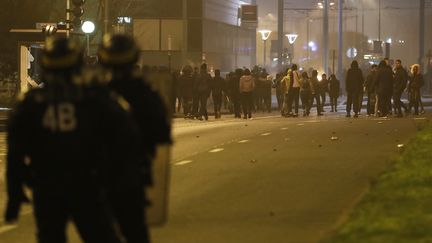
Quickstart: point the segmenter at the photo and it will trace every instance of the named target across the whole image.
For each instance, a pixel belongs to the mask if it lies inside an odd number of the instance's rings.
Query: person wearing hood
[[[362,92],[363,88],[363,83],[364,81],[363,74],[359,66],[358,62],[354,60],[351,64],[351,68],[348,70],[346,78],[346,83],[347,101],[346,110],[347,114],[346,117],[351,117],[351,109],[353,108],[354,113],[355,113],[354,117],[357,118],[360,111],[359,102],[359,97]]]
[[[308,76],[307,72],[303,72],[301,75],[301,81],[300,79],[301,86],[300,93],[303,110],[303,117],[308,116],[309,116],[311,107],[312,90],[312,86],[313,86],[309,77]]]
[[[376,95],[375,90],[375,82],[378,69],[378,66],[374,63],[371,67],[370,72],[367,77],[364,84],[364,89],[367,95],[367,100],[368,98],[367,105],[367,115],[370,116],[375,114]]]
[[[391,99],[393,91],[393,82],[394,84],[393,71],[388,66],[386,62],[385,61],[381,61],[378,67],[378,72],[376,78],[376,91],[378,95],[378,104],[380,115],[380,116],[385,117],[391,112],[391,105],[389,108],[389,104],[391,101]]]
[[[312,95],[310,103],[310,108],[311,108],[313,104],[313,101],[315,98],[316,102],[317,114],[318,116],[322,116],[321,109],[320,110],[321,104],[320,99],[319,88],[319,84],[320,86],[318,79],[318,72],[317,70],[313,70],[312,72],[312,76],[310,80],[311,86]]]
[[[410,104],[409,102],[409,108],[414,107],[415,115],[419,115],[419,107],[421,100],[421,95],[420,90],[421,88],[424,84],[424,80],[423,76],[420,72],[420,65],[416,64],[415,63],[412,67],[411,75],[409,78],[408,91]]]
[[[337,100],[339,96],[340,88],[340,81],[335,77],[337,76],[333,74],[330,76],[329,85],[329,92],[331,108],[331,112],[337,112],[337,104],[338,104]]]
[[[207,103],[211,90],[211,86],[212,78],[208,72],[207,69],[207,63],[206,65],[205,63],[201,65],[200,72],[196,77],[195,83],[199,98],[199,111],[198,118],[199,120],[203,120],[203,118],[208,121]]]

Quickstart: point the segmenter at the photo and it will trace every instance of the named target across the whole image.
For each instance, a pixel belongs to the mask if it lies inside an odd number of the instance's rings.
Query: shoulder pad
[[[27,100],[29,101],[37,103],[42,103],[46,100],[45,97],[44,92],[43,94],[42,89],[33,89],[24,94],[18,95],[22,97],[18,97],[17,99],[22,99],[18,101],[21,101]]]
[[[131,110],[129,102],[122,96],[117,93],[113,92],[111,92],[111,96],[119,105],[119,106],[123,108],[124,110],[129,112]]]

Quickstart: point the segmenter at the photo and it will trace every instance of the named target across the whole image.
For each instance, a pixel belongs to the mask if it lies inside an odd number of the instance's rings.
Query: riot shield
[[[146,192],[148,200],[150,201],[150,205],[146,209],[146,213],[147,221],[148,225],[155,226],[160,226],[167,222],[168,206],[168,202],[170,170],[171,145],[159,145],[157,148],[155,159],[154,159],[152,168],[153,178],[153,186],[146,188]]]

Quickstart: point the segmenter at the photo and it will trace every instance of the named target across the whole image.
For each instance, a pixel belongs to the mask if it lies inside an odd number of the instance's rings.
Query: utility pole
[[[419,57],[418,62],[420,65],[422,70],[424,71],[424,62],[423,62],[425,54],[424,42],[425,38],[425,30],[424,32],[425,26],[425,0],[420,0],[420,12],[419,16],[420,16],[419,22],[420,20],[419,27]]]
[[[104,3],[104,34],[110,33],[109,32],[109,1],[111,0],[105,0]]]
[[[278,71],[281,71],[282,69],[282,59],[283,51],[284,31],[284,0],[278,0],[278,66],[277,64]]]
[[[183,0],[182,5],[182,9],[183,15],[182,13],[183,19],[183,34],[182,53],[182,65],[186,65],[187,58],[188,42],[188,26],[187,7],[187,0]]]
[[[339,0],[338,7],[339,16],[338,21],[338,69],[337,75],[339,79],[340,81],[341,79],[342,89],[346,88],[345,87],[345,82],[343,78],[343,1],[341,0]]]
[[[323,15],[324,13],[323,26],[323,53],[323,68],[325,73],[328,73],[328,69],[329,51],[329,5],[329,0],[324,0],[324,10]]]
[[[70,0],[66,0],[66,35],[68,39],[70,35],[70,25],[71,27],[70,22]]]
[[[381,41],[381,0],[379,0],[379,14],[378,18],[379,16],[378,20],[379,24],[378,22],[378,41]]]
[[[307,62],[309,66],[310,56],[310,48],[309,44],[310,40],[310,21],[311,21],[309,17],[309,12],[307,12],[307,32],[306,30],[307,34]]]

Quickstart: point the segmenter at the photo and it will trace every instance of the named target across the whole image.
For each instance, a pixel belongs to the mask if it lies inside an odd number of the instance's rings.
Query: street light
[[[90,46],[89,35],[94,32],[95,28],[95,26],[93,22],[89,21],[85,21],[82,25],[81,30],[86,34],[87,46],[87,56],[90,56]]]
[[[289,49],[290,53],[288,54],[290,54],[289,59],[291,65],[293,57],[294,52],[294,48],[293,45],[295,42],[298,36],[299,35],[295,34],[291,33],[293,34],[288,34],[284,35],[288,38],[288,41],[290,45],[290,51]]]
[[[266,65],[266,42],[270,36],[272,32],[271,30],[259,30],[261,31],[257,31],[261,34],[262,39],[264,43],[264,58],[263,56],[264,62],[264,68]]]

